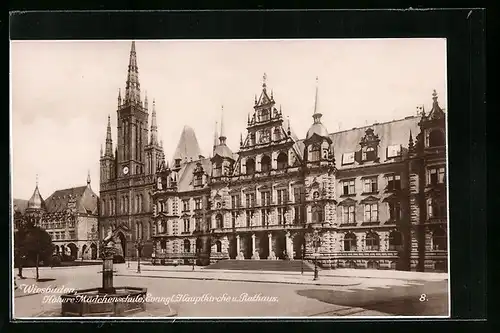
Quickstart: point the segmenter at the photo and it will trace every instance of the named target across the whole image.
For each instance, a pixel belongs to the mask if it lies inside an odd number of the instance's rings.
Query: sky
[[[440,39],[338,39],[330,40],[175,40],[136,41],[136,48],[142,99],[147,91],[150,109],[155,98],[159,137],[163,142],[166,159],[171,160],[183,127],[187,125],[194,129],[203,154],[208,157],[212,149],[216,120],[220,126],[222,105],[224,129],[228,145],[234,152],[238,151],[240,133],[245,134],[247,117],[253,110],[255,95],[260,96],[264,72],[268,89],[273,91],[277,107],[281,104],[283,116],[289,116],[292,129],[302,139],[312,123],[317,76],[318,80],[318,109],[323,115],[322,121],[330,132],[334,132],[415,115],[417,106],[422,105],[430,111],[433,89],[437,91],[441,107],[447,110],[446,69],[446,39]],[[12,41],[10,69],[11,85],[11,133],[12,193],[14,198],[29,199],[33,192],[37,177],[41,194],[45,199],[56,190],[84,185],[90,171],[92,189],[98,194],[100,148],[105,143],[107,118],[111,114],[113,144],[116,145],[117,100],[119,88],[124,92],[131,41]]]

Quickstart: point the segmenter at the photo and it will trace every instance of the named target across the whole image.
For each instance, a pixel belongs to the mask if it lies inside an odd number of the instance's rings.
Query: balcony
[[[192,259],[196,258],[197,254],[193,252],[183,252],[175,253],[157,252],[156,255],[156,259]]]

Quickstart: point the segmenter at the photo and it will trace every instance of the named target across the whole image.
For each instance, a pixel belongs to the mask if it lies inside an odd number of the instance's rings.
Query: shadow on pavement
[[[373,290],[364,290],[352,288],[348,291],[337,291],[321,289],[307,289],[297,290],[296,293],[301,296],[314,299],[326,303],[345,306],[356,307],[402,316],[448,316],[448,293],[447,282],[439,282],[429,282],[422,285],[417,285],[395,286],[389,289],[385,288],[369,287]]]

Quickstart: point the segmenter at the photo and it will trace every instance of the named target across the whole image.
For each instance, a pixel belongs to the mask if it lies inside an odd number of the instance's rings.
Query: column
[[[252,251],[251,258],[255,260],[259,259],[259,256],[257,255],[256,248],[256,238],[255,234],[252,234]]]
[[[290,240],[291,242],[290,236],[290,232],[286,232],[285,237],[285,249],[287,254],[290,259],[293,259],[293,253],[292,255],[291,251]]]
[[[238,235],[236,235],[236,250],[237,254],[236,259],[241,260],[245,258],[241,255],[240,248],[240,236]]]
[[[269,254],[268,259],[272,260],[276,259],[275,253],[274,252],[272,248],[272,233],[268,233],[268,240]]]

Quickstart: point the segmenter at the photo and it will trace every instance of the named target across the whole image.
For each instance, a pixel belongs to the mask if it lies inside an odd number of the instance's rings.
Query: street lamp
[[[140,264],[140,260],[142,251],[144,244],[141,239],[138,239],[135,245],[137,250],[138,256],[138,260],[137,273],[141,273]]]
[[[315,257],[314,264],[315,262],[314,272],[314,276],[313,280],[315,281],[319,279],[318,273],[317,260],[319,254],[318,252],[320,248],[321,244],[321,239],[316,229],[314,232],[313,239],[313,243],[315,250]]]

